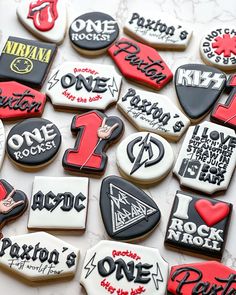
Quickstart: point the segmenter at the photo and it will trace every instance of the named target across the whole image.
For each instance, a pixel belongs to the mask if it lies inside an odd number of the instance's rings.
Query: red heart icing
[[[205,223],[210,227],[216,224],[225,218],[229,214],[230,210],[229,205],[225,203],[220,202],[215,204],[212,204],[210,201],[202,199],[203,200],[198,200],[195,204],[195,208],[198,213]]]
[[[7,192],[3,184],[0,182],[0,201],[1,201],[6,198],[7,194]]]

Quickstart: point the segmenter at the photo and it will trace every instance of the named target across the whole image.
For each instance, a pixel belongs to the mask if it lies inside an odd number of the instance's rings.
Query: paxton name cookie
[[[96,109],[104,110],[111,104],[116,102],[118,98],[121,82],[121,76],[117,74],[113,66],[94,64],[74,62],[65,62],[60,66],[53,70],[47,84],[47,95],[50,97],[53,104],[56,108]]]
[[[88,295],[94,295],[94,289],[97,295],[107,295],[105,294],[126,295],[142,294],[153,295],[164,295],[166,291],[167,278],[168,274],[168,264],[161,256],[157,249],[117,242],[105,241],[101,241],[92,248],[88,250],[84,262],[80,282],[86,290]]]
[[[234,130],[206,121],[196,126],[191,126],[188,130],[175,165],[174,170],[175,175],[179,178],[181,185],[197,190],[210,194],[212,194],[217,191],[226,190],[230,182],[236,163],[236,136]]]
[[[187,251],[207,256],[212,258],[221,259],[222,257],[226,241],[229,224],[231,215],[232,207],[230,203],[223,202],[212,198],[199,197],[179,191],[177,191],[170,216],[167,228],[165,240],[165,245]]]

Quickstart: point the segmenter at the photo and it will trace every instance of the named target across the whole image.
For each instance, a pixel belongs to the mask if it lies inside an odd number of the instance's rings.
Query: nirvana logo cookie
[[[56,45],[37,41],[24,39],[15,37],[9,37],[2,51],[0,58],[0,80],[15,80],[27,85],[37,88],[41,87],[46,77],[47,72],[50,68],[56,53]]]
[[[224,265],[218,262],[214,261],[207,262],[188,264],[173,266],[171,270],[170,276],[168,282],[168,294],[172,295],[203,294],[207,294],[232,295],[236,293],[236,274],[235,270],[231,269]]]
[[[189,121],[185,115],[165,96],[161,95],[151,92],[136,90],[133,88],[125,88],[122,92],[120,98],[118,102],[118,106],[121,112],[141,131],[148,131],[156,133],[165,137],[170,138],[174,140],[178,140],[183,134],[186,130],[189,124]]]
[[[94,247],[88,250],[85,258],[80,281],[86,290],[88,295],[93,295],[96,287],[96,295],[103,295],[110,294],[121,295],[147,294],[150,295],[165,295],[168,272],[168,264],[163,259],[157,249],[123,243],[107,241],[101,241]]]
[[[158,48],[170,48],[185,49],[187,46],[190,40],[192,32],[187,26],[182,24],[178,21],[163,14],[156,14],[149,15],[135,12],[130,14],[128,18],[124,28],[125,32],[140,41],[148,44],[153,47]]]
[[[1,120],[0,121],[0,168],[1,168],[4,158],[5,154],[6,142],[5,134],[5,130]]]
[[[215,103],[219,97],[225,86],[226,80],[226,75],[221,71],[217,69],[205,65],[197,64],[187,64],[179,67],[176,72],[175,77],[175,86],[177,94],[180,104],[187,115],[193,120],[197,120],[201,118],[208,113]]]
[[[165,241],[166,245],[196,253],[219,259],[221,259],[223,254],[232,208],[231,204],[212,199],[193,196],[179,191],[177,191],[168,224]]]
[[[10,131],[7,138],[7,151],[10,158],[18,165],[32,168],[41,166],[45,165],[55,157],[60,147],[61,143],[61,135],[59,130],[53,123],[48,120],[39,118],[33,119],[28,119],[14,126]]]
[[[232,70],[236,69],[236,30],[233,28],[218,28],[211,31],[206,34],[203,38],[200,45],[200,50],[201,56],[204,62],[222,69],[223,70]]]
[[[151,47],[142,44],[134,41],[130,39],[122,38],[109,48],[108,52],[114,61],[125,78],[133,80],[139,83],[144,84],[157,90],[159,90],[165,86],[168,82],[172,80],[173,75],[169,68],[161,57],[156,50]]]
[[[118,98],[121,81],[121,77],[116,72],[113,66],[109,66],[84,63],[74,63],[66,62],[52,72],[51,76],[48,81],[47,88],[47,94],[51,99],[53,104],[57,107],[89,109],[101,109],[103,110],[107,108],[109,104],[116,102]]]
[[[88,203],[88,178],[68,177],[35,177],[31,202],[30,215],[29,214],[28,228],[67,229],[85,229]]]
[[[112,239],[123,240],[132,240],[144,236],[154,229],[160,221],[161,213],[155,202],[143,191],[129,182],[117,176],[109,176],[103,180],[100,193],[100,207],[103,220],[107,233]]]
[[[79,250],[67,243],[45,232],[38,232],[14,237],[4,238],[0,241],[0,266],[6,268],[22,277],[31,281],[46,280],[63,277],[73,276],[76,271],[79,255]]]
[[[232,129],[209,122],[206,121],[198,125],[190,127],[187,133],[174,168],[174,172],[179,179],[182,185],[207,193],[211,194],[217,191],[226,190],[228,186],[236,164],[236,138],[235,133]]]
[[[74,149],[68,149],[65,153],[63,159],[63,165],[66,170],[70,170],[78,172],[93,173],[103,173],[106,167],[107,161],[107,157],[104,151],[105,151],[106,147],[114,141],[119,139],[123,132],[123,123],[118,117],[112,116],[107,117],[106,115],[100,112],[96,111],[91,111],[74,117],[72,122],[71,129],[73,133],[78,134]]]

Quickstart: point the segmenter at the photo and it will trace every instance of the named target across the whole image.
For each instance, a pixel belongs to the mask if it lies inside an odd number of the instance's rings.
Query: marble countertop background
[[[199,51],[199,44],[202,34],[211,27],[235,26],[236,12],[236,0],[230,0],[108,0],[68,0],[68,16],[70,24],[73,19],[84,13],[92,11],[102,11],[111,15],[118,20],[121,30],[121,35],[123,35],[122,29],[129,11],[140,9],[158,12],[166,12],[180,20],[186,22],[193,27],[194,34],[186,51],[159,51],[161,55],[174,73],[178,66],[188,63],[196,63],[201,62]],[[86,294],[79,285],[80,272],[86,250],[96,244],[99,240],[108,238],[103,225],[98,204],[101,178],[93,179],[90,182],[89,206],[86,231],[82,233],[78,232],[73,233],[59,232],[53,234],[77,247],[81,250],[81,256],[77,273],[73,279],[68,281],[56,281],[48,283],[40,283],[36,285],[27,285],[10,273],[0,272],[0,294],[35,295],[75,295]],[[71,135],[70,128],[73,113],[60,112],[54,111],[51,103],[47,102],[43,117],[52,120],[59,128],[62,134],[63,142],[57,159],[49,166],[36,173],[24,172],[14,166],[6,156],[0,174],[1,178],[5,179],[16,188],[24,191],[30,199],[33,179],[35,175],[48,176],[69,176],[64,172],[61,162],[62,157],[66,149],[74,146],[75,138]],[[161,223],[153,233],[146,239],[140,242],[141,245],[158,248],[165,259],[172,265],[198,261],[201,259],[165,249],[163,242],[168,219],[175,193],[179,186],[177,179],[170,173],[160,184],[144,189],[156,201],[162,213]],[[16,7],[21,1],[17,0],[0,0],[0,48],[1,50],[9,35],[35,39],[18,21],[15,13]],[[223,261],[228,266],[236,269],[236,251],[235,247],[236,239],[235,231],[236,225],[236,216],[234,211],[232,218]],[[79,55],[71,46],[67,35],[65,41],[59,48],[53,67],[57,66],[64,61],[79,61],[86,62],[88,59]],[[17,222],[11,223],[4,227],[3,234],[7,236],[23,234],[28,232],[27,227],[28,211]],[[109,162],[104,176],[115,174],[119,175],[115,159],[116,145],[108,149]],[[236,180],[234,174],[231,184],[226,193],[219,194],[217,198],[236,204]],[[136,131],[113,106],[107,111],[107,115],[116,114],[125,120],[125,131],[123,138]],[[168,96],[177,103],[173,82],[159,92]],[[111,59],[106,55],[97,58],[89,59],[89,62],[108,64],[112,64]],[[173,149],[176,157],[183,139],[177,144],[172,144]],[[7,134],[13,125],[5,124]]]

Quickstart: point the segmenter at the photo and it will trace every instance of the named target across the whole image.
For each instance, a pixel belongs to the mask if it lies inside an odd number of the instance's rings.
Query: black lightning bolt
[[[58,80],[57,77],[59,70],[48,80],[48,84],[50,84],[50,87],[49,85],[48,90],[52,90],[50,89],[52,88],[59,82],[59,78]]]
[[[112,83],[111,85],[108,85],[108,87],[113,97],[114,97],[114,92],[118,92],[118,90],[115,80],[114,76],[113,78]]]
[[[159,282],[163,282],[163,277],[158,263],[156,263],[157,269],[156,273],[153,273],[152,276],[155,286],[156,290],[159,290]]]
[[[87,269],[87,275],[86,273],[85,279],[91,274],[96,267],[96,266],[97,265],[93,264],[96,256],[96,252],[91,259],[89,261],[84,268],[86,271]]]

